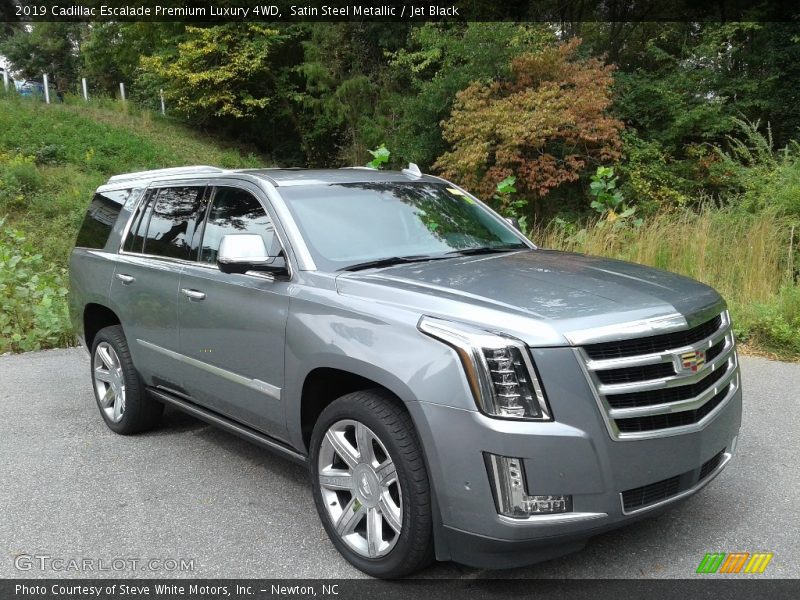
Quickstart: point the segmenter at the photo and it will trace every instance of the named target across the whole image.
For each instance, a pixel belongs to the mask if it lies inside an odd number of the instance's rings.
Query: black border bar
[[[504,0],[186,0],[3,0],[0,4],[0,20],[7,22],[65,21],[80,22],[127,21],[174,21],[194,23],[233,22],[301,22],[305,21],[408,22],[440,21],[447,22],[492,21],[565,22],[723,22],[730,21],[775,22],[800,21],[800,6],[793,0]]]

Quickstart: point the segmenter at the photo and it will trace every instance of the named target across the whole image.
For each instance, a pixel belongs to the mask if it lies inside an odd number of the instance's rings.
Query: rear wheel
[[[163,405],[148,396],[133,364],[128,346],[121,326],[115,325],[103,329],[96,334],[92,349],[91,374],[97,405],[106,424],[113,431],[120,434],[131,434],[146,430],[157,424],[163,411]]]
[[[433,561],[430,488],[419,442],[410,417],[398,400],[381,389],[351,393],[338,399],[325,409],[317,422],[312,436],[310,466],[316,506],[327,532],[340,553],[352,564],[369,575],[386,578],[399,577],[420,569]]]

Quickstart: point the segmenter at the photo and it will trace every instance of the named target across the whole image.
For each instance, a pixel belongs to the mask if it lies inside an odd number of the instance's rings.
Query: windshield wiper
[[[339,270],[346,271],[356,271],[371,268],[377,268],[409,263],[419,262],[442,259],[448,257],[444,256],[420,255],[411,255],[407,256],[400,256],[390,257],[368,261],[351,265]]]
[[[515,251],[529,249],[526,245],[514,245],[512,246],[508,245],[506,246],[484,247],[455,250],[447,253],[448,256],[457,256],[461,255],[464,256],[486,254]]]

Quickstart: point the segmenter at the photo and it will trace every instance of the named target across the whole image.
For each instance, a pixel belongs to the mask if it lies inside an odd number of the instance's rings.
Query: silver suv
[[[399,173],[357,168],[333,170],[181,168],[114,176],[95,193],[71,256],[71,310],[76,330],[91,356],[91,382],[102,417],[112,431],[128,435],[155,426],[165,405],[171,405],[308,466],[318,513],[335,547],[357,568],[379,578],[413,573],[437,558],[482,567],[513,567],[579,550],[590,536],[659,512],[698,491],[725,467],[734,453],[741,417],[740,378],[730,319],[723,300],[712,288],[677,275],[629,263],[537,248],[511,224],[455,184],[422,173],[413,165]]]

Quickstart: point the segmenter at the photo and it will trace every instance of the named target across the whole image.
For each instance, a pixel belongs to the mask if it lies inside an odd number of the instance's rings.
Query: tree
[[[17,27],[9,37],[0,43],[0,53],[6,57],[11,66],[11,71],[18,73],[24,77],[39,80],[45,72],[60,91],[72,87],[76,89],[80,62],[80,45],[86,28],[85,24],[58,22],[42,22]]]
[[[395,23],[314,23],[306,26],[302,61],[295,69],[303,77],[295,101],[298,121],[303,123],[301,130],[304,148],[309,164],[322,166],[363,164],[368,158],[367,149],[386,141],[385,133],[390,126],[394,107],[385,103],[389,84],[386,63],[386,55],[397,50],[405,42],[407,25]]]
[[[391,99],[397,117],[388,138],[388,145],[403,162],[412,161],[427,169],[448,147],[443,139],[440,124],[450,114],[456,94],[474,82],[508,77],[511,59],[520,54],[538,51],[554,40],[553,33],[543,24],[492,23],[447,24],[427,23],[413,30],[405,46],[391,55],[392,87],[396,90]]]
[[[517,187],[530,198],[542,198],[564,183],[578,180],[583,173],[599,164],[615,160],[620,156],[622,123],[607,113],[611,103],[612,67],[604,65],[598,58],[578,58],[579,39],[567,43],[548,47],[539,52],[524,54],[512,60],[509,78],[485,83],[476,82],[458,94],[450,118],[442,124],[444,137],[453,149],[440,156],[435,165],[443,174],[489,198],[498,183],[512,174],[516,176]]]
[[[185,29],[185,24],[174,22],[98,22],[89,24],[88,36],[81,47],[84,74],[87,78],[91,87],[111,94],[115,93],[120,82],[125,82],[130,92],[130,97],[142,101],[146,100],[134,84],[137,77],[141,57],[162,53],[169,48],[174,48],[182,39]],[[157,95],[149,95],[154,107]]]
[[[182,114],[195,123],[205,125],[213,121],[251,120],[263,114],[272,103],[279,84],[275,71],[271,67],[271,60],[277,49],[287,39],[279,29],[262,24],[227,23],[208,27],[187,27],[185,38],[174,48],[155,55],[142,57],[140,83],[147,88],[162,87],[167,100],[177,113]]]

